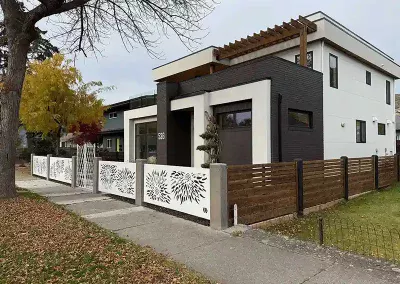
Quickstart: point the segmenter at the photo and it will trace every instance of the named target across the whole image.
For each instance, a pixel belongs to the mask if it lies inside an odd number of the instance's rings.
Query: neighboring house
[[[69,133],[64,135],[60,138],[60,147],[63,148],[75,148],[76,146],[76,145],[73,140],[74,138],[74,137],[73,133]]]
[[[143,129],[151,128],[152,133],[148,133],[147,140],[152,140],[157,132],[157,163],[163,164],[197,166],[205,161],[205,154],[195,149],[205,142],[198,136],[205,131],[206,123],[203,112],[207,111],[217,116],[222,142],[221,162],[232,164],[263,163],[292,160],[298,158],[306,160],[339,158],[343,156],[354,157],[377,155],[383,156],[395,153],[395,116],[394,83],[400,76],[400,67],[386,54],[322,12],[317,13],[288,22],[218,48],[213,46],[153,69],[153,77],[157,83],[158,105],[125,112],[125,160],[144,158],[154,153],[144,153],[138,145]],[[157,121],[157,131],[154,127]]]
[[[104,126],[101,132],[101,137],[103,148],[108,150],[110,152],[123,152],[124,138],[124,111],[138,108],[146,106],[153,105],[156,103],[156,96],[154,93],[150,95],[145,95],[109,105],[107,111],[104,112],[104,116],[105,120]]]

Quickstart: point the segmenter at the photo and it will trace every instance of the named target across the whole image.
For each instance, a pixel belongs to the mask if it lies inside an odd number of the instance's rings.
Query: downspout
[[[282,162],[282,127],[281,118],[282,120],[281,114],[282,96],[281,94],[278,94],[278,154],[279,162]]]

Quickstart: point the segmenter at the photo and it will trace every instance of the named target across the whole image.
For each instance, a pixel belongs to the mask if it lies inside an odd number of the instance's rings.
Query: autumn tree
[[[86,143],[90,143],[94,144],[94,143],[98,142],[99,136],[101,132],[103,123],[102,124],[102,121],[95,122],[95,121],[91,123],[85,123],[79,122],[78,124],[74,124],[69,128],[69,132],[74,134],[73,141],[75,144],[82,145]]]
[[[46,136],[51,136],[55,142],[54,148],[57,155],[58,153],[60,138],[63,133],[67,133],[72,126],[79,132],[79,125],[86,124],[98,123],[102,121],[104,107],[101,99],[96,98],[98,93],[109,88],[103,88],[101,82],[97,82],[83,83],[81,74],[76,68],[72,66],[70,60],[64,60],[64,55],[56,54],[53,57],[42,62],[37,61],[29,65],[23,88],[20,112],[20,118],[27,131],[35,132],[39,132]]]
[[[31,43],[38,38],[37,22],[48,17],[59,28],[58,36],[64,37],[67,48],[71,51],[96,51],[99,43],[113,32],[118,33],[124,46],[129,49],[138,44],[145,46],[153,55],[158,42],[158,35],[172,31],[183,43],[189,47],[198,42],[199,37],[194,33],[202,29],[200,25],[204,17],[212,11],[214,4],[213,0],[55,0],[23,1],[23,3],[29,5],[30,9],[26,11],[22,9],[19,0],[0,0],[3,21],[6,31],[8,49],[9,55],[6,76],[0,95],[0,168],[0,197],[11,197],[16,195],[15,186],[15,168],[16,144],[19,121],[19,108],[26,67],[27,56]]]

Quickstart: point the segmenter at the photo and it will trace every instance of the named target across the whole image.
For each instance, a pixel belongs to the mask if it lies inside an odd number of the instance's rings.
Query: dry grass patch
[[[172,261],[148,248],[141,247],[118,237],[77,216],[37,195],[26,192],[20,192],[18,198],[10,200],[0,200],[0,283],[145,283],[212,283],[198,274]]]

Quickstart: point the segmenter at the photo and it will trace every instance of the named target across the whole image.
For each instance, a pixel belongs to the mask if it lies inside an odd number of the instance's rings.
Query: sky
[[[216,5],[214,10],[203,22],[202,26],[207,30],[208,34],[201,42],[197,49],[201,49],[211,45],[220,46],[267,28],[299,16],[305,16],[317,11],[322,11],[369,42],[377,47],[400,63],[400,33],[397,29],[400,25],[400,4],[398,0],[337,0],[333,1],[323,0],[287,0],[283,1],[273,0],[219,0],[220,4]],[[103,45],[98,46],[102,51],[102,55],[89,54],[85,58],[82,53],[76,57],[75,63],[81,72],[85,81],[102,81],[104,85],[116,87],[113,91],[103,93],[99,96],[108,104],[128,99],[156,89],[156,85],[152,80],[152,69],[176,59],[192,53],[180,42],[178,38],[170,33],[170,37],[162,37],[156,51],[163,53],[163,59],[151,58],[145,49],[139,45],[131,52],[126,51],[117,34],[113,34],[109,40]],[[400,83],[396,83],[396,92],[400,94]],[[41,24],[42,29],[47,29],[46,24]]]

